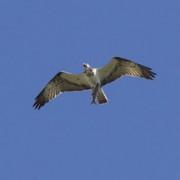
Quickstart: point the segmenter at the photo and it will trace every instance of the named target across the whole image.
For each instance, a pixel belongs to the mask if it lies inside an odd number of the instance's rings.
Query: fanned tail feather
[[[105,94],[102,88],[98,88],[97,97],[97,102],[100,104],[107,103],[108,101],[108,99]]]

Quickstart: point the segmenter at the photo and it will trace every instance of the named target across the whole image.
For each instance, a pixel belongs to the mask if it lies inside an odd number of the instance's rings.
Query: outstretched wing
[[[98,73],[101,81],[101,85],[104,85],[113,81],[122,76],[128,76],[141,77],[152,80],[155,78],[156,73],[153,72],[151,68],[145,66],[134,62],[130,60],[119,57],[115,57],[110,61],[111,62],[102,68],[98,69]]]
[[[87,89],[90,89],[90,87],[86,81],[85,79],[85,75],[84,73],[78,74],[73,74],[65,72],[61,72],[59,73],[53,77],[53,79],[49,81],[49,82],[39,94],[35,99],[35,102],[33,106],[34,107],[38,109],[39,109],[48,102],[54,98],[59,94],[66,91],[79,91]]]

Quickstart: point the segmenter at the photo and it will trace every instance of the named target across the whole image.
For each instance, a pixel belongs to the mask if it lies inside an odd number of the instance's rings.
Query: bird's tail
[[[100,104],[107,103],[108,102],[108,98],[107,98],[105,93],[104,93],[103,89],[99,87],[98,89],[97,96],[97,102]]]

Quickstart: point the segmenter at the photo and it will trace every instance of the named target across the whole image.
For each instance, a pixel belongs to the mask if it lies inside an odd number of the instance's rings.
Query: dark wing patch
[[[98,70],[101,81],[101,84],[104,85],[113,81],[121,77],[122,76],[129,76],[140,77],[152,80],[155,78],[156,73],[153,72],[151,68],[148,67],[134,62],[130,60],[119,57],[116,57],[112,58],[111,62],[104,67]]]
[[[48,102],[53,99],[58,95],[63,92],[68,91],[78,91],[87,89],[91,88],[89,86],[84,79],[84,74],[72,74],[64,72],[61,72],[59,73],[53,77],[53,79],[49,81],[49,82],[39,94],[35,99],[35,103],[34,103],[33,107],[39,109],[43,106]]]
[[[148,79],[153,80],[155,77],[156,73],[153,72],[152,69],[146,66],[133,62],[133,61],[118,57],[114,57],[113,59],[117,60],[118,65],[122,67],[124,67],[124,71],[122,71],[123,75],[136,76],[142,77]]]

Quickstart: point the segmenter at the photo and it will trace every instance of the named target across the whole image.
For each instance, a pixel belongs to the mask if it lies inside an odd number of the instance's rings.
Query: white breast
[[[100,85],[100,80],[97,69],[95,68],[93,68],[93,74],[95,75],[90,76],[86,76],[86,79],[89,84],[91,87],[95,87],[98,82]]]

